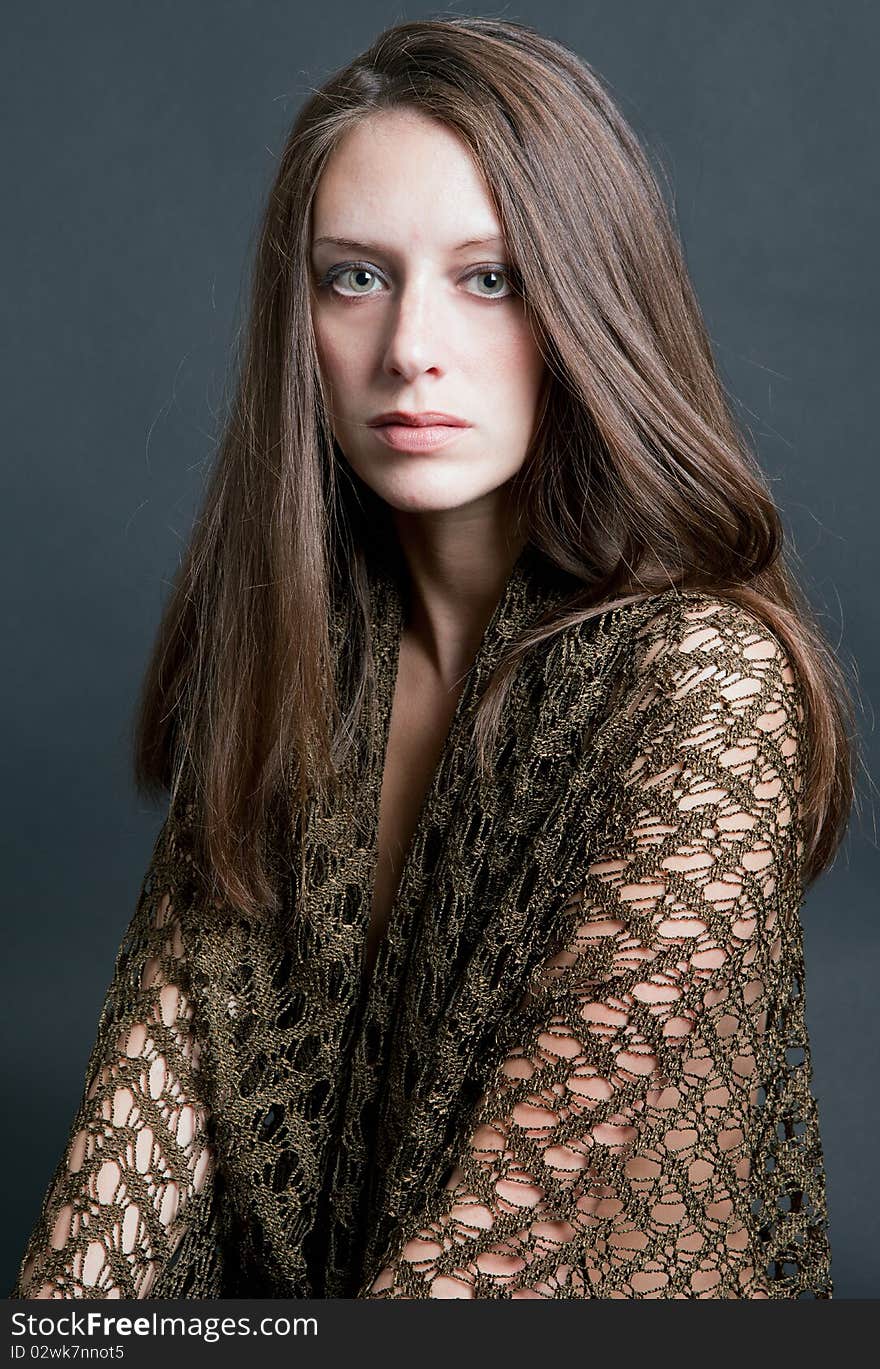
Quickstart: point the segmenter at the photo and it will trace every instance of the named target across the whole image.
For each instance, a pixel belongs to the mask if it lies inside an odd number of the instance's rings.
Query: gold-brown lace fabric
[[[534,973],[519,1011],[519,1036],[476,1109],[469,1138],[448,1180],[396,1245],[368,1296],[455,1298],[765,1298],[809,1291],[830,1297],[823,1218],[824,1188],[820,1154],[804,1149],[804,1135],[817,1136],[803,1012],[798,801],[804,771],[799,730],[803,715],[793,672],[777,640],[745,613],[705,599],[685,615],[683,632],[657,636],[657,622],[647,625],[643,688],[626,705],[633,711],[655,707],[612,814],[618,836],[601,849],[565,910],[561,948]]]
[[[208,1114],[200,1099],[199,1068],[200,1044],[192,1029],[193,1007],[185,987],[186,955],[175,907],[178,889],[188,892],[189,856],[180,838],[185,826],[166,819],[157,839],[134,919],[122,944],[89,1063],[84,1095],[22,1264],[15,1296],[35,1298],[149,1298],[156,1276],[206,1208],[215,1164],[207,1134]]]
[[[612,802],[589,841],[581,875],[554,914],[554,932],[491,1039],[467,1121],[404,1219],[385,1222],[381,1206],[352,1246],[369,1252],[345,1277],[358,1298],[784,1298],[831,1296],[822,1159],[804,1014],[804,970],[798,909],[803,897],[799,797],[804,773],[802,696],[784,651],[767,628],[732,603],[693,594],[665,597],[663,611],[607,619],[607,650],[623,648],[627,687],[614,703],[613,725],[628,742],[613,759]],[[345,1062],[323,1043],[354,1041],[347,1017],[360,986],[321,969],[320,942],[228,941],[206,929],[186,837],[190,810],[173,807],[159,835],[137,909],[119,953],[86,1074],[86,1090],[27,1246],[13,1297],[117,1298],[227,1295],[223,1266],[235,1270],[245,1247],[266,1265],[305,1268],[299,1252],[310,1242],[321,1260],[321,1225],[337,1210],[355,1225],[367,1179],[352,1157],[331,1184],[319,1156],[334,1158],[332,1092]],[[356,1079],[372,1079],[383,1041],[400,1030],[397,1007],[365,1022],[369,1056],[356,1055]],[[490,979],[509,955],[487,923],[478,951]],[[351,954],[351,919],[343,916],[327,944]],[[519,898],[535,885],[524,850]],[[449,894],[439,874],[429,893],[438,908]],[[279,1275],[270,1296],[302,1296]],[[303,1021],[302,991],[314,992],[315,1016]],[[421,1134],[407,1138],[398,1154],[422,1153]],[[442,952],[421,971],[436,985]],[[244,1211],[241,1240],[227,1220]],[[391,985],[398,963],[390,954],[384,971]],[[321,1172],[328,1192],[312,1204]],[[356,852],[349,870],[372,868]],[[393,1090],[391,1111],[410,1100]]]

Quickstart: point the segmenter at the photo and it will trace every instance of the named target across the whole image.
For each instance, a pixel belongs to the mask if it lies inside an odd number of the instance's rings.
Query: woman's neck
[[[411,645],[419,649],[440,680],[450,687],[469,669],[489,621],[527,538],[514,532],[506,521],[464,516],[455,521],[447,515],[440,524],[409,515],[395,520],[407,571],[405,636]]]

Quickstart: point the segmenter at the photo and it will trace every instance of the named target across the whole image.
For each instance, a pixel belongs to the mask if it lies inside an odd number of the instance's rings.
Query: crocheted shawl
[[[489,621],[422,808],[372,974],[362,968],[376,856],[379,798],[404,609],[397,579],[381,567],[370,572],[372,645],[377,665],[374,724],[365,721],[344,771],[344,801],[309,824],[305,881],[291,850],[278,851],[286,891],[277,915],[251,919],[206,899],[188,846],[192,805],[171,803],[106,995],[80,1105],[24,1254],[14,1296],[133,1297],[831,1297],[823,1164],[804,1015],[802,843],[798,798],[804,775],[801,687],[769,628],[726,599],[671,590],[567,628],[524,658],[504,711],[492,782],[479,776],[470,739],[474,710],[506,644],[570,594],[574,582],[526,545]]]

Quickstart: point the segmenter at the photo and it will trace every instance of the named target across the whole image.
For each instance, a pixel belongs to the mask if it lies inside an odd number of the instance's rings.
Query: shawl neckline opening
[[[372,648],[376,662],[377,722],[371,770],[364,798],[370,818],[368,840],[370,855],[366,882],[365,915],[359,926],[360,1007],[366,1012],[377,992],[376,984],[386,973],[392,952],[405,957],[417,872],[413,869],[414,853],[428,834],[437,834],[451,813],[456,789],[473,763],[468,734],[484,688],[496,668],[507,645],[526,627],[532,625],[562,591],[560,576],[535,545],[527,540],[516,557],[485,627],[461,689],[435,765],[423,797],[412,834],[402,858],[397,884],[371,970],[366,971],[366,944],[377,872],[380,799],[389,743],[392,708],[398,675],[402,637],[405,625],[405,588],[398,571],[377,564],[369,568]],[[565,576],[568,592],[574,581]]]
[[[412,1128],[422,1108],[435,1108],[418,1077],[435,1047],[446,1053],[430,1023],[446,1021],[445,1007],[460,993],[485,911],[468,875],[458,875],[460,850],[473,851],[473,870],[482,870],[493,847],[490,824],[477,792],[472,734],[475,709],[506,647],[576,586],[573,578],[557,569],[533,544],[526,542],[517,556],[485,628],[462,687],[401,864],[397,886],[369,973],[364,966],[377,867],[380,800],[405,616],[405,588],[396,569],[380,559],[369,564],[370,643],[375,663],[375,722],[358,727],[359,745],[345,771],[347,810],[336,825],[337,840],[345,851],[357,850],[356,889],[349,885],[350,903],[338,898],[330,912],[330,936],[344,936],[351,983],[339,1038],[344,1046],[338,1078],[338,1118],[323,1211],[317,1214],[312,1237],[312,1266],[326,1269],[325,1295],[351,1296],[355,1286],[347,1282],[373,1255],[352,1233],[371,1232],[376,1242],[417,1190],[421,1165],[430,1163],[430,1151],[411,1153]],[[425,947],[439,936],[445,948],[444,965],[425,965]],[[478,1014],[468,1011],[457,1038],[477,1034]],[[460,1069],[450,1060],[450,1081],[444,1079],[443,1090],[460,1085]],[[431,992],[413,990],[427,969]],[[506,709],[498,740],[503,744],[508,725]],[[342,1203],[341,1194],[358,1195]]]

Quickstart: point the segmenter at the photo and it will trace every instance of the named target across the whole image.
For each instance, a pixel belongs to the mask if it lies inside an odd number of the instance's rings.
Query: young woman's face
[[[346,459],[365,483],[394,508],[412,512],[458,508],[489,495],[510,479],[522,465],[533,435],[546,366],[529,326],[522,299],[512,291],[508,257],[491,200],[465,145],[444,125],[412,111],[391,111],[369,118],[346,136],[327,163],[316,191],[312,222],[312,308],[321,372],[329,398],[334,435]],[[438,412],[463,420],[467,426],[426,429],[372,426],[378,416],[394,409],[412,413]]]

